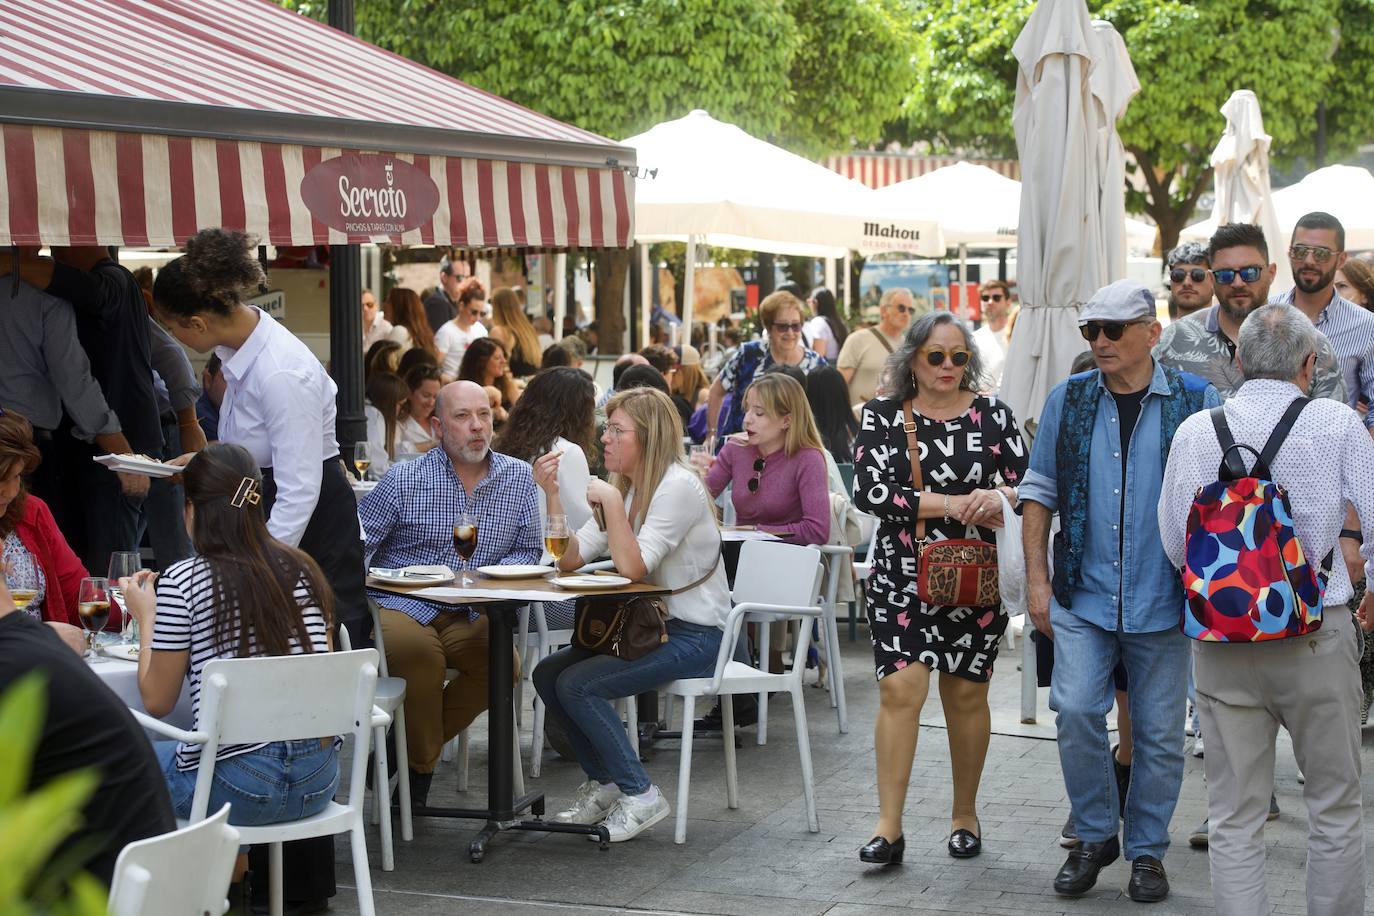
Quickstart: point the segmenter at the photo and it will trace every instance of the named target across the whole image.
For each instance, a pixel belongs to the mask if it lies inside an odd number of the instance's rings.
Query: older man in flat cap
[[[1161,365],[1150,354],[1162,331],[1149,290],[1124,279],[1097,291],[1082,310],[1079,325],[1099,368],[1069,377],[1046,400],[1028,474],[1021,487],[1029,612],[1037,628],[1054,639],[1055,661],[1050,705],[1056,712],[1060,759],[1081,842],[1055,877],[1054,888],[1060,895],[1079,896],[1094,886],[1100,871],[1124,853],[1132,865],[1127,894],[1141,902],[1163,900],[1169,889],[1162,861],[1183,772],[1183,733],[1178,724],[1186,691],[1190,647],[1178,627],[1184,599],[1180,580],[1163,551],[1156,506],[1173,436],[1188,415],[1220,404],[1219,394],[1205,379]],[[1120,660],[1127,670],[1134,741],[1131,779],[1124,810],[1124,843],[1120,835],[1118,794],[1105,718],[1113,703],[1112,670]],[[1053,577],[1047,562],[1048,532],[1055,512],[1062,526],[1055,543]]]

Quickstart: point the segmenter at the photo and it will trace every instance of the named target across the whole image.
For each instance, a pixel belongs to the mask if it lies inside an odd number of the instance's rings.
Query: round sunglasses
[[[918,352],[924,356],[928,364],[934,367],[942,366],[947,358],[957,367],[963,367],[968,363],[971,357],[971,352],[965,348],[955,348],[947,350],[942,347],[934,346],[922,347]]]

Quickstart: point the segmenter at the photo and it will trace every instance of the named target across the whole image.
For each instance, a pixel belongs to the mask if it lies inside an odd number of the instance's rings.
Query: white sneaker
[[[1194,740],[1192,751],[1192,755],[1196,758],[1200,758],[1204,757],[1204,750],[1203,737],[1199,734]]]
[[[602,822],[622,794],[617,786],[604,787],[596,780],[587,780],[576,790],[572,803],[568,808],[552,816],[550,820],[555,823],[582,825],[594,825]]]
[[[654,801],[647,803],[638,802],[629,796],[621,795],[603,822],[608,832],[610,842],[621,842],[630,840],[669,815],[670,808],[663,794],[659,791]]]

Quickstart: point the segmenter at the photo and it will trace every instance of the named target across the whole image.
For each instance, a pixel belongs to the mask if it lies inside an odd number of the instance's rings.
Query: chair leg
[[[366,844],[360,816],[355,822],[350,833],[351,852],[354,870],[354,876],[360,916],[375,916],[375,907],[367,857]],[[279,853],[280,845],[274,847]]]
[[[768,706],[768,693],[764,691],[757,694],[757,744],[761,746],[766,744],[767,736]],[[768,622],[758,621],[760,666],[763,671],[769,671],[770,643],[770,631],[771,627]],[[733,738],[733,731],[726,731],[727,740]],[[779,647],[780,652],[786,649],[785,638],[783,645]]]
[[[466,792],[468,788],[470,736],[468,730],[464,729],[458,736],[459,743],[458,752],[458,791]]]
[[[518,729],[513,729],[512,739],[513,745],[513,790],[516,798],[522,797],[525,793],[524,775],[519,733]]]
[[[838,626],[836,615],[836,607],[832,605],[823,623],[826,629],[828,662],[827,666],[832,680],[831,689],[832,704],[837,711],[839,733],[845,734],[848,730],[846,698],[840,649]]]
[[[283,863],[282,842],[269,844],[269,902],[271,916],[284,916]],[[357,819],[357,830],[361,834],[361,815]]]
[[[733,695],[721,695],[721,703],[724,743],[727,797],[727,806],[731,809],[738,809],[738,786],[735,741],[734,743]]]
[[[441,761],[445,763],[451,763],[454,757],[454,741],[449,741],[444,744],[441,753]]]
[[[380,826],[380,840],[383,871],[393,871],[395,867],[390,804],[390,787],[389,770],[386,752],[386,726],[377,726],[374,730],[374,757],[375,763],[374,786],[374,817],[380,810],[381,816],[376,819]]]
[[[640,757],[641,750],[640,746],[637,713],[637,696],[625,698],[626,711],[625,719],[627,734],[636,758]]]
[[[409,764],[407,742],[406,722],[403,705],[398,707],[394,717],[394,726],[397,751],[397,761],[400,807],[401,835],[402,841],[409,842],[414,839],[411,793],[409,778]]]
[[[814,777],[808,729],[802,693],[800,689],[794,689],[790,691],[793,708],[796,734],[798,744],[809,830],[814,833],[819,831],[819,824],[816,806],[814,787]]]
[[[546,708],[541,698],[536,694],[533,706],[533,728],[531,742],[531,754],[530,777],[539,778],[542,773],[542,757],[545,741],[544,729],[545,725]]]
[[[694,696],[686,695],[683,699],[683,720],[680,745],[680,761],[677,802],[678,807],[675,825],[674,840],[675,844],[685,844],[686,833],[694,720]],[[733,734],[725,733],[724,740],[727,745],[733,745]],[[722,715],[725,710],[724,702],[728,702],[729,697],[723,697]]]

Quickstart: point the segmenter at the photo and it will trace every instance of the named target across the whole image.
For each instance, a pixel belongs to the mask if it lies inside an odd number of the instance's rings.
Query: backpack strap
[[[1307,404],[1311,402],[1311,398],[1305,397],[1300,397],[1293,400],[1287,408],[1262,449],[1256,467],[1257,476],[1263,476],[1272,479],[1269,469],[1284,441],[1292,429],[1298,417]],[[1261,465],[1263,466],[1264,475],[1257,475]]]
[[[875,326],[870,326],[869,330],[880,342],[888,354],[892,354],[894,350],[893,346],[884,334]]]
[[[1255,455],[1258,462],[1258,453],[1249,446],[1236,444],[1226,421],[1223,407],[1220,405],[1208,411],[1219,444],[1222,450],[1222,457],[1217,479],[1231,481],[1249,476],[1240,450],[1246,450]]]

